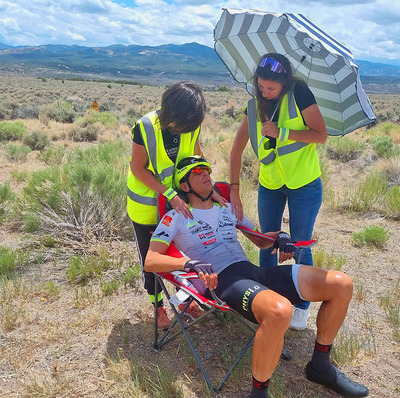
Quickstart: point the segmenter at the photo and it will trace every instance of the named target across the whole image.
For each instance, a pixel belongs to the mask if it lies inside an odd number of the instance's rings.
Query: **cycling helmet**
[[[199,155],[193,155],[195,156],[190,156],[183,159],[179,162],[175,169],[174,174],[174,183],[176,188],[180,190],[180,184],[186,181],[188,177],[190,170],[198,166],[203,165],[208,167],[211,169],[210,163]]]

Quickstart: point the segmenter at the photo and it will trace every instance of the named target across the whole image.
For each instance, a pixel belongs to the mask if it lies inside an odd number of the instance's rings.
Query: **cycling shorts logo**
[[[247,312],[249,311],[249,300],[250,296],[258,290],[260,289],[260,286],[256,285],[251,288],[248,288],[245,292],[242,299],[242,309]]]
[[[172,217],[166,215],[166,217],[165,215],[162,221],[162,224],[167,225],[165,226],[169,227],[172,220]]]

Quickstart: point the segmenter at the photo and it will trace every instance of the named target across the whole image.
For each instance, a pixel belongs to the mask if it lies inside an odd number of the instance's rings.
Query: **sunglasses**
[[[207,171],[209,175],[210,173],[211,175],[212,169],[209,167],[204,165],[200,165],[191,169],[190,172],[192,174],[200,174],[204,172],[202,171]]]
[[[260,61],[259,66],[264,68],[268,66],[269,65],[272,72],[279,73],[286,73],[286,71],[283,65],[278,61],[273,58],[269,57],[265,57]]]

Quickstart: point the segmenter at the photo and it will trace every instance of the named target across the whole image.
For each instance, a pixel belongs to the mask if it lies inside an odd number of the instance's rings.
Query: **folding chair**
[[[179,335],[183,334],[209,388],[214,392],[218,392],[226,381],[252,344],[257,327],[245,319],[228,305],[217,297],[213,291],[211,293],[212,299],[207,298],[198,292],[190,282],[190,279],[198,278],[197,273],[186,273],[182,271],[171,271],[173,272],[155,273],[157,279],[155,296],[158,297],[158,286],[160,286],[175,316],[175,318],[168,329],[162,333],[161,337],[158,336],[158,318],[157,313],[158,303],[156,300],[155,317],[155,334],[154,347],[159,350],[165,345],[173,340]],[[234,360],[218,384],[213,385],[208,374],[188,332],[192,326],[217,311],[222,311],[222,313],[229,313],[250,332],[249,338],[244,346]],[[193,301],[196,301],[205,312],[202,316],[187,323],[182,320],[186,310]],[[229,200],[229,183],[216,183],[217,190],[225,199]],[[158,199],[158,204],[159,216],[162,217],[166,210],[167,201],[161,194]],[[176,257],[183,257],[183,255],[172,243],[166,254]],[[169,282],[179,290],[175,295],[171,296],[164,282],[165,281]],[[315,241],[295,243],[297,247],[303,248],[312,245]],[[246,228],[241,228],[245,233],[249,233],[261,236],[265,239],[265,235],[252,231]],[[291,355],[284,348],[281,358],[288,360],[291,359]],[[180,312],[177,308],[180,301],[186,304],[184,309]]]

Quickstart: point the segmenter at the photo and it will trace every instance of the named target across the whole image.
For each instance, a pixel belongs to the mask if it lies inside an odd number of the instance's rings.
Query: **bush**
[[[400,147],[394,145],[394,141],[392,137],[386,136],[380,136],[372,138],[371,143],[373,149],[379,157],[385,157],[387,158],[394,157],[400,154]]]
[[[55,103],[44,107],[42,111],[43,115],[47,117],[52,120],[62,123],[73,123],[76,117],[76,115],[71,103],[64,101],[58,101]]]
[[[0,223],[4,220],[7,210],[8,203],[12,201],[15,197],[15,195],[12,191],[8,182],[3,183],[5,184],[0,184]]]
[[[100,112],[88,110],[85,115],[80,118],[77,122],[80,126],[85,127],[91,124],[99,123],[103,125],[109,129],[116,129],[119,124],[118,120],[114,114],[107,112]]]
[[[45,163],[48,165],[60,165],[65,154],[66,150],[63,146],[57,146],[55,147],[49,147],[40,153],[40,159]]]
[[[394,186],[390,187],[385,196],[383,205],[385,214],[394,219],[400,219],[400,186]]]
[[[10,277],[15,272],[16,268],[24,263],[29,257],[29,252],[25,252],[20,250],[14,251],[8,247],[0,246],[0,278],[4,279]]]
[[[3,141],[13,141],[21,139],[26,132],[27,130],[26,126],[21,122],[13,122],[3,121],[1,122],[0,123],[0,140]]]
[[[386,229],[378,226],[370,226],[361,231],[357,232],[352,235],[352,239],[355,245],[359,247],[366,246],[372,246],[378,248],[383,248],[389,238],[389,234]]]
[[[95,141],[97,140],[98,132],[95,126],[93,125],[89,125],[86,127],[81,127],[77,126],[70,130],[68,134],[68,138],[73,141],[76,142],[86,142],[84,141],[90,142]]]
[[[325,146],[326,153],[328,158],[332,159],[336,159],[342,162],[347,162],[359,158],[365,149],[365,143],[356,141],[350,139],[346,137],[329,137],[327,142]]]
[[[23,189],[20,207],[21,218],[32,231],[36,228],[39,233],[51,235],[65,244],[88,243],[94,240],[118,236],[122,237],[131,236],[131,230],[126,211],[126,203],[123,199],[126,194],[126,154],[128,149],[122,142],[106,143],[85,150],[81,148],[67,154],[67,159],[60,165],[56,165],[43,170],[32,173]]]
[[[27,160],[27,156],[31,151],[31,149],[27,146],[22,145],[8,144],[6,147],[6,157],[10,160],[21,163],[25,162]]]
[[[28,146],[33,150],[41,150],[43,149],[51,143],[51,140],[49,136],[45,133],[39,131],[35,131],[30,134],[23,137],[23,143]]]
[[[384,196],[388,188],[388,181],[386,177],[381,173],[375,172],[371,172],[368,176],[366,180],[357,188],[350,199],[349,210],[359,212],[373,211],[374,207]]]

